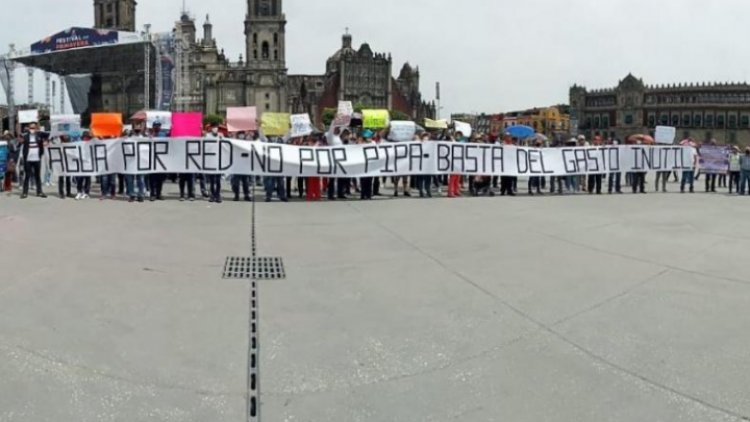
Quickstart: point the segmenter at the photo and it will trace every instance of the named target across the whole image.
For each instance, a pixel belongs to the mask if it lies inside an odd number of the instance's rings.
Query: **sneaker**
[[[135,200],[135,198],[133,197],[129,197],[128,201],[129,203],[133,203]]]
[[[75,196],[75,200],[77,201],[82,199],[82,195],[83,194],[79,193]]]
[[[144,201],[144,197],[139,197],[138,200],[139,203],[143,203]]]
[[[189,200],[190,202],[194,202],[195,201],[195,197],[190,197]]]
[[[38,195],[37,193],[37,197],[42,198],[47,198],[47,195],[43,193],[39,193]]]
[[[185,197],[182,197],[182,195],[179,199],[180,202],[184,202],[185,201]]]

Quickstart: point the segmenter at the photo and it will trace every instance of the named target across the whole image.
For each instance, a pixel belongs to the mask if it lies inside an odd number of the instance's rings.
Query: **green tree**
[[[204,116],[203,123],[205,125],[218,125],[223,124],[224,120],[222,116],[213,114],[209,114],[209,115]]]
[[[390,110],[389,112],[391,120],[394,121],[411,121],[412,119],[410,116],[400,111],[396,110]]]
[[[337,110],[337,108],[324,108],[322,116],[322,120],[323,124],[327,127],[332,123],[335,117]]]

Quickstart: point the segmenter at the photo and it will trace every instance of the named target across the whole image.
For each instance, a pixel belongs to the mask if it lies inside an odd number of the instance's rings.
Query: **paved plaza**
[[[750,419],[750,218],[750,196],[651,194],[646,195],[439,199],[257,204],[259,255],[283,257],[287,279],[259,282],[262,419],[269,422],[444,421],[666,421],[741,421]],[[246,366],[248,347],[248,282],[221,280],[224,257],[250,254],[250,204],[164,201],[137,205],[119,201],[1,198],[0,213],[0,422],[89,421],[245,421]]]

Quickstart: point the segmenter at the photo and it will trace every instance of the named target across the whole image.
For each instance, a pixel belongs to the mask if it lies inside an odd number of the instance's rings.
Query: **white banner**
[[[406,175],[452,174],[514,176],[559,176],[621,172],[641,172],[691,169],[694,149],[690,147],[672,146],[619,146],[552,148],[530,148],[502,145],[429,141],[324,147],[305,147],[238,140],[181,138],[164,139],[126,138],[113,140],[82,142],[50,146],[45,157],[56,174],[70,176],[89,176],[107,174],[191,173],[307,177],[372,177]]]
[[[310,135],[313,131],[313,127],[310,118],[308,114],[296,114],[290,116],[291,128],[290,137],[300,137]]]

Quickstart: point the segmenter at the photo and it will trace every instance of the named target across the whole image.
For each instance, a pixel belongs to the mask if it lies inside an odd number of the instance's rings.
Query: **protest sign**
[[[354,112],[353,106],[351,101],[339,101],[338,106],[337,112],[333,121],[332,125],[336,127],[345,126],[350,126]]]
[[[667,126],[657,126],[655,132],[655,142],[659,144],[674,144],[676,137],[676,128]]]
[[[454,121],[454,128],[456,133],[460,132],[466,137],[470,137],[473,133],[471,125],[468,123],[463,122],[459,121]]]
[[[678,146],[617,146],[550,148],[531,148],[497,144],[462,143],[437,141],[429,142],[384,142],[377,144],[347,145],[323,147],[303,146],[225,139],[180,138],[166,139],[124,138],[106,141],[77,142],[50,146],[45,157],[55,174],[67,176],[91,176],[107,174],[191,173],[299,177],[319,177],[346,178],[452,174],[494,176],[542,177],[635,172],[686,170],[692,168],[693,148]]]
[[[401,142],[405,142],[414,140],[415,135],[417,126],[414,122],[408,121],[392,121],[390,124],[390,129],[388,135],[388,140],[392,141]]]
[[[369,129],[381,129],[387,127],[390,119],[388,110],[362,110],[363,127]]]
[[[443,120],[434,120],[427,118],[425,118],[425,127],[429,129],[446,129],[448,128],[448,124],[447,120],[441,119]]]
[[[119,113],[92,113],[91,118],[91,134],[95,137],[118,137],[122,135],[123,127],[122,115]]]
[[[199,112],[175,112],[172,116],[172,126],[171,133],[173,137],[192,136],[200,137],[202,134],[203,114]]]
[[[0,141],[0,179],[4,178],[7,167],[8,155],[8,145],[6,141]]]
[[[699,162],[701,171],[710,174],[724,173],[728,171],[729,163],[729,157],[730,151],[729,147],[713,145],[705,145],[700,147],[699,152]]]
[[[290,127],[290,113],[263,113],[261,117],[261,128],[265,136],[283,136],[289,133]]]
[[[172,127],[172,113],[167,111],[146,111],[146,120],[148,128],[152,128],[155,123],[160,123],[162,130],[169,131]]]
[[[231,133],[238,132],[257,131],[257,107],[227,107],[227,130]]]
[[[296,114],[290,116],[291,124],[291,130],[290,137],[296,137],[307,136],[313,132],[313,127],[310,118],[308,114]]]
[[[18,119],[20,124],[38,123],[39,119],[39,113],[37,109],[32,110],[18,110]]]
[[[73,114],[71,115],[54,115],[50,116],[50,136],[55,137],[65,135],[74,138],[79,138],[81,135],[81,115]]]

